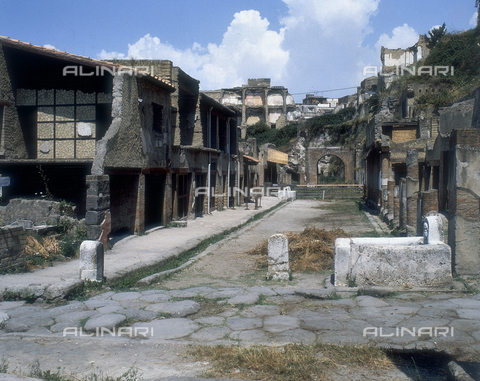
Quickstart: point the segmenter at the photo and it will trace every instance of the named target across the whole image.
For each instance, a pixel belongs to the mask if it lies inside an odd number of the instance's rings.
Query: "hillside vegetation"
[[[286,152],[296,140],[299,132],[306,132],[307,143],[317,136],[323,134],[328,136],[329,145],[334,146],[351,146],[361,142],[365,134],[365,126],[361,119],[354,119],[356,111],[355,107],[350,107],[341,110],[334,114],[328,114],[292,123],[281,129],[270,129],[266,123],[259,122],[252,126],[248,127],[247,131],[246,138],[256,138],[258,146],[267,143],[272,143],[280,150]]]
[[[433,105],[437,107],[441,107],[450,105],[459,99],[467,96],[476,88],[480,85],[480,28],[477,28],[457,33],[447,33],[439,40],[426,58],[415,65],[417,69],[422,66],[429,66],[433,67],[444,66],[454,68],[454,75],[442,76],[444,75],[432,76],[426,74],[420,75],[411,75],[402,77],[396,80],[392,85],[391,91],[384,94],[393,93],[397,90],[401,90],[410,83],[440,83],[444,85],[443,89],[440,93],[427,95],[419,98],[416,103],[419,105]]]
[[[366,118],[358,118],[355,107],[345,108],[334,114],[328,114],[291,123],[284,128],[279,130],[269,128],[267,124],[260,122],[247,129],[247,138],[256,138],[259,146],[271,142],[280,150],[287,152],[295,143],[299,134],[306,138],[306,146],[318,136],[325,135],[330,146],[336,146],[353,147],[364,140],[366,121],[373,115],[379,112],[382,99],[389,96],[395,96],[399,97],[401,93],[410,83],[441,84],[443,89],[439,92],[431,93],[417,98],[417,105],[420,107],[432,105],[436,108],[450,105],[457,100],[467,96],[476,88],[480,86],[480,27],[463,32],[453,33],[447,32],[438,39],[426,59],[417,62],[415,72],[422,66],[441,66],[454,67],[454,75],[442,75],[432,76],[427,74],[419,75],[405,75],[393,81],[389,89],[373,95],[368,102],[370,113]]]

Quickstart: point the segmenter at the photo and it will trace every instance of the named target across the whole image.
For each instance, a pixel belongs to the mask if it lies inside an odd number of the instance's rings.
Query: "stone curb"
[[[84,284],[84,281],[80,279],[68,279],[50,284],[23,284],[7,287],[0,293],[1,298],[10,297],[14,297],[22,299],[36,299],[40,298],[46,300],[53,300],[64,299],[76,291],[83,288]]]
[[[448,364],[447,379],[449,381],[474,381],[474,380],[458,363],[454,361],[450,361]]]

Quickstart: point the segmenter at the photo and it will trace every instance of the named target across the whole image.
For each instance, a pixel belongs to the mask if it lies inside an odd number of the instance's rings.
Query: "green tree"
[[[434,48],[437,43],[444,37],[447,31],[446,29],[446,25],[444,22],[441,27],[437,28],[434,28],[427,33],[429,34],[424,36],[427,42],[427,46],[430,50]],[[476,0],[477,2],[480,1],[480,0]]]

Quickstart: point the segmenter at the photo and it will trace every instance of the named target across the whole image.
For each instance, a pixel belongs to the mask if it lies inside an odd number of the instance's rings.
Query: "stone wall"
[[[473,113],[475,101],[474,99],[456,103],[450,107],[438,110],[440,114],[439,123],[439,131],[442,136],[447,136],[452,133],[453,130],[460,130],[469,129],[472,125]]]
[[[18,221],[25,220],[32,221],[32,225],[36,226],[41,225],[53,225],[58,223],[61,215],[66,215],[71,217],[75,217],[75,207],[68,204],[64,204],[56,201],[25,199],[12,199],[7,206],[0,209],[0,225],[9,225]]]
[[[0,228],[0,272],[24,268],[26,259],[25,255],[26,233],[24,229],[20,226],[16,227],[9,226],[7,227]]]
[[[461,275],[477,275],[480,264],[480,186],[477,181],[480,174],[480,132],[476,130],[458,130],[452,132],[452,149],[450,153],[449,174],[449,243],[452,248],[454,272]]]

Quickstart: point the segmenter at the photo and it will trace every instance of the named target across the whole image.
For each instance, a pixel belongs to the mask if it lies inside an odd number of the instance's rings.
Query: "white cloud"
[[[372,61],[379,61],[379,55],[369,48],[362,46],[365,36],[371,33],[370,18],[376,14],[380,0],[283,0],[288,8],[288,14],[282,21],[285,26],[285,45],[290,51],[291,59],[288,66],[288,72],[290,83],[289,90],[296,93],[304,93],[319,90],[326,90],[356,86],[363,80],[362,73],[362,68],[367,65],[372,65]],[[322,95],[329,97],[338,96],[338,93],[326,92]],[[344,93],[355,93],[355,88],[350,90]]]
[[[225,33],[220,44],[209,44],[205,47],[195,42],[191,48],[180,50],[148,33],[133,44],[128,44],[128,54],[102,51],[98,56],[103,59],[113,58],[162,59],[170,60],[194,78],[199,79],[201,88],[206,90],[237,86],[247,83],[248,78],[271,78],[273,85],[286,86],[291,93],[305,93],[320,90],[357,86],[363,78],[362,71],[364,66],[379,63],[380,53],[372,48],[362,46],[365,36],[372,32],[369,19],[376,14],[380,0],[281,0],[287,5],[288,11],[281,20],[281,28],[277,31],[270,29],[270,23],[255,10],[246,10],[236,13]],[[340,94],[326,93],[325,96],[334,97]],[[355,93],[354,88],[342,94]],[[295,100],[301,101],[301,94]]]
[[[412,46],[417,43],[419,38],[419,34],[412,28],[405,23],[403,26],[399,26],[393,29],[391,38],[388,34],[382,34],[379,39],[375,45],[378,51],[382,46],[386,48],[393,49],[401,48],[404,49]],[[436,27],[432,27],[433,30]]]
[[[102,59],[117,58],[156,59],[168,59],[190,75],[200,80],[201,89],[216,89],[224,87],[238,86],[246,82],[249,77],[270,77],[274,80],[281,80],[285,72],[285,66],[289,57],[289,53],[281,47],[284,38],[283,31],[277,32],[268,29],[269,23],[267,19],[261,17],[258,11],[250,10],[236,13],[220,44],[210,44],[205,48],[195,42],[191,48],[180,50],[167,43],[163,43],[158,37],[153,37],[149,34],[139,39],[136,43],[128,45],[128,55],[120,53],[102,51],[98,56]]]
[[[43,47],[47,49],[58,50],[55,46],[49,44],[45,44]]]
[[[469,25],[473,27],[476,27],[477,24],[478,10],[477,11],[476,10],[469,21]]]

